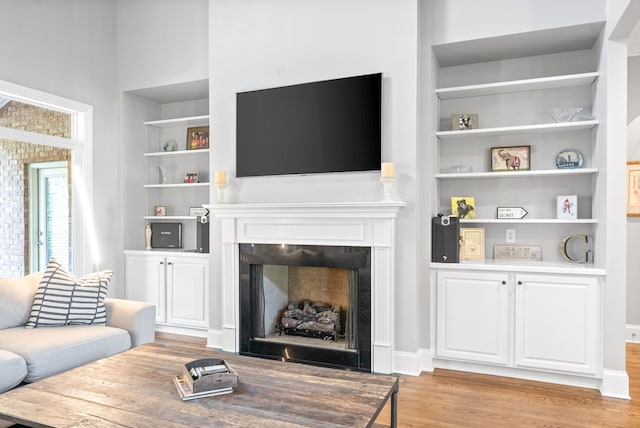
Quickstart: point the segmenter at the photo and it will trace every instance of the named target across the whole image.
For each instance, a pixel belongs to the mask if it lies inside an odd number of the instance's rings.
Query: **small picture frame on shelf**
[[[459,114],[452,114],[451,117],[452,131],[459,131],[475,129],[479,129],[478,120],[478,115],[475,113],[463,113]]]
[[[468,196],[455,196],[451,198],[451,214],[460,218],[461,219],[475,219],[475,198]]]
[[[577,195],[558,195],[557,198],[557,219],[578,219]]]
[[[200,182],[198,180],[199,173],[197,172],[186,172],[184,176],[184,178],[183,182],[186,183],[196,183]]]
[[[165,206],[155,206],[154,213],[155,211],[155,216],[166,216],[167,214],[167,207]]]
[[[640,161],[627,161],[627,170],[626,174],[627,182],[627,217],[640,217]]]
[[[531,166],[530,161],[530,146],[525,146],[495,147],[491,148],[491,172],[520,171],[530,170]]]
[[[202,126],[200,127],[192,127],[187,129],[187,137],[186,150],[192,150],[209,149],[209,126]]]
[[[485,256],[485,228],[460,228],[460,260],[484,260]]]

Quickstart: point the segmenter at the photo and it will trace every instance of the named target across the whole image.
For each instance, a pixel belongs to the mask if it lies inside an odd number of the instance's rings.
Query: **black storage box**
[[[182,248],[182,223],[150,223],[152,233],[151,238],[151,248]]]

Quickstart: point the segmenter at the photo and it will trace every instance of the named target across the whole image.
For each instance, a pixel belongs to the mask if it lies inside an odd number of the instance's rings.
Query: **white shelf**
[[[144,157],[176,157],[192,155],[196,155],[208,153],[210,152],[210,149],[195,149],[193,150],[181,150],[177,151],[159,152],[154,152],[144,153]]]
[[[533,218],[525,219],[499,219],[493,218],[491,219],[460,219],[460,224],[532,224],[598,224],[598,219],[537,219]]]
[[[551,123],[503,127],[474,129],[459,131],[440,131],[435,134],[441,140],[485,137],[505,135],[516,135],[531,134],[549,132],[575,131],[591,129],[599,125],[599,120],[588,120],[584,121],[580,121],[556,123]]]
[[[578,168],[576,169],[537,170],[523,171],[511,171],[489,172],[455,173],[441,173],[434,175],[438,179],[483,179],[518,178],[535,177],[554,176],[577,175],[589,175],[598,173],[598,168]]]
[[[145,184],[144,187],[147,188],[173,188],[196,187],[207,187],[211,184],[207,182],[203,182],[205,183],[185,183],[163,184]]]
[[[557,274],[601,276],[606,275],[606,270],[595,266],[591,264],[550,262],[540,261],[516,261],[502,260],[487,259],[480,261],[465,261],[458,263],[442,263],[430,262],[431,268],[443,270],[477,270],[513,272],[552,273]]]
[[[144,216],[143,218],[147,220],[195,220],[198,218],[194,216]]]
[[[166,128],[188,126],[205,126],[209,124],[209,115],[204,115],[200,116],[194,116],[188,117],[167,119],[150,121],[144,122],[144,125],[151,126],[159,128]]]
[[[519,92],[551,89],[586,85],[590,85],[597,81],[599,75],[598,71],[585,73],[530,79],[510,81],[445,88],[438,89],[435,91],[439,99],[451,99],[491,95]]]

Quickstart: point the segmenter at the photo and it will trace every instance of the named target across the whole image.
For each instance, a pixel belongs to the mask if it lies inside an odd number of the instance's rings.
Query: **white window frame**
[[[93,143],[92,135],[93,113],[92,106],[40,91],[0,80],[0,97],[71,115],[71,138],[64,138],[4,127],[0,126],[0,139],[25,142],[67,149],[71,151],[71,163],[73,171],[81,171],[83,185],[88,207],[93,207],[93,165],[92,161]],[[93,224],[90,213],[84,213],[78,186],[74,183],[76,174],[72,173],[72,205],[71,209],[72,223],[73,260],[74,270],[79,273],[91,271],[93,266],[98,265],[97,243],[90,241],[96,234],[88,232],[84,227],[88,224]]]

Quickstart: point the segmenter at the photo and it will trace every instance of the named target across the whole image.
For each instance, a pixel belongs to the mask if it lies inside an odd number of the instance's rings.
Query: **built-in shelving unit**
[[[576,175],[590,175],[598,173],[598,168],[581,168],[579,169],[567,169],[545,170],[521,171],[480,172],[458,173],[439,173],[435,175],[436,178],[441,180],[454,179],[481,179],[486,178],[490,179],[509,178],[525,178],[537,176],[554,176],[558,177]]]
[[[209,115],[200,115],[198,116],[194,116],[174,118],[169,119],[153,120],[144,122],[144,125],[151,126],[159,128],[172,128],[183,127],[204,126],[208,124],[209,120]]]
[[[147,182],[142,186],[147,190],[148,212],[143,218],[148,221],[194,221],[196,217],[188,215],[189,207],[196,207],[208,203],[208,197],[210,185],[209,174],[209,159],[210,149],[187,150],[187,129],[191,127],[209,126],[209,115],[199,115],[158,120],[144,121],[147,131],[147,150],[143,155],[147,160]],[[193,183],[183,182],[184,174],[196,171],[199,175],[199,182]],[[170,176],[168,182],[160,182],[159,166],[166,166]],[[168,211],[166,216],[152,215],[155,206],[166,206]],[[174,140],[178,150],[164,151],[163,146],[167,140]]]
[[[154,152],[144,153],[144,157],[178,157],[190,155],[201,155],[205,153],[209,153],[210,149],[202,149],[198,150],[183,150],[167,152]]]
[[[529,125],[474,129],[465,131],[440,131],[435,134],[440,140],[458,139],[469,139],[483,137],[509,136],[530,134],[552,132],[573,131],[588,130],[593,128],[600,123],[596,120],[587,120],[583,121],[558,123],[549,123]]]
[[[438,81],[432,101],[438,112],[437,128],[431,140],[434,168],[435,214],[457,214],[450,206],[460,198],[474,201],[473,218],[460,218],[460,228],[481,229],[483,238],[470,245],[483,245],[483,252],[478,258],[457,263],[432,262],[431,291],[433,333],[434,367],[463,370],[598,387],[602,372],[602,291],[606,282],[605,255],[596,250],[597,240],[604,240],[605,216],[601,217],[606,175],[601,174],[606,145],[599,129],[598,113],[601,108],[597,50],[589,49],[519,57],[517,52],[505,51],[493,62],[464,62],[464,57],[458,57],[454,64],[439,69]],[[574,263],[559,250],[570,235],[586,236],[599,263]],[[579,152],[583,158],[578,168],[571,169],[558,168],[557,156],[569,150]],[[516,147],[524,168],[505,163],[496,149],[512,149]],[[567,195],[577,195],[577,218],[560,218]],[[458,130],[454,118],[462,113],[474,115],[473,129]],[[558,107],[582,107],[581,111],[562,122],[555,122]],[[518,219],[498,219],[498,208],[510,208],[525,216]],[[432,49],[446,58],[455,52],[469,51],[453,46],[437,46]],[[482,42],[491,48],[515,41],[506,37]],[[548,70],[554,70],[555,75],[540,75]],[[576,251],[586,251],[587,244]]]
[[[439,99],[448,99],[463,98],[479,96],[543,90],[586,85],[590,85],[596,82],[599,76],[599,72],[589,72],[585,73],[555,76],[520,80],[497,82],[485,84],[470,85],[436,89],[436,94]]]
[[[596,70],[588,72],[445,87],[436,90],[440,129],[435,133],[437,165],[438,170],[435,175],[439,212],[446,215],[451,212],[451,198],[467,196],[475,199],[475,218],[459,220],[461,227],[486,227],[485,255],[491,257],[493,244],[504,243],[504,227],[520,230],[527,241],[517,243],[536,245],[529,237],[534,235],[543,243],[543,264],[564,263],[555,244],[570,232],[593,235],[598,222],[593,200],[594,187],[599,175],[595,146],[595,132],[599,125],[599,119],[592,117],[592,94],[600,76]],[[530,146],[530,166],[529,170],[492,171],[490,153],[493,147]],[[556,219],[556,195],[577,194],[579,204],[578,219]],[[554,164],[555,155],[562,150],[577,147],[584,156],[584,166],[574,169],[558,169]],[[554,122],[547,113],[551,106],[577,105],[584,108],[584,114],[566,122]],[[450,130],[450,116],[453,112],[479,114],[478,128],[466,130]],[[496,219],[496,207],[522,207],[529,213],[523,219]],[[470,166],[471,172],[449,172],[456,165]],[[521,115],[509,115],[520,108],[526,108]],[[473,63],[469,67],[469,76],[473,76]],[[559,99],[566,104],[556,105]],[[568,269],[577,267],[568,263]],[[500,261],[491,261],[493,266]]]

